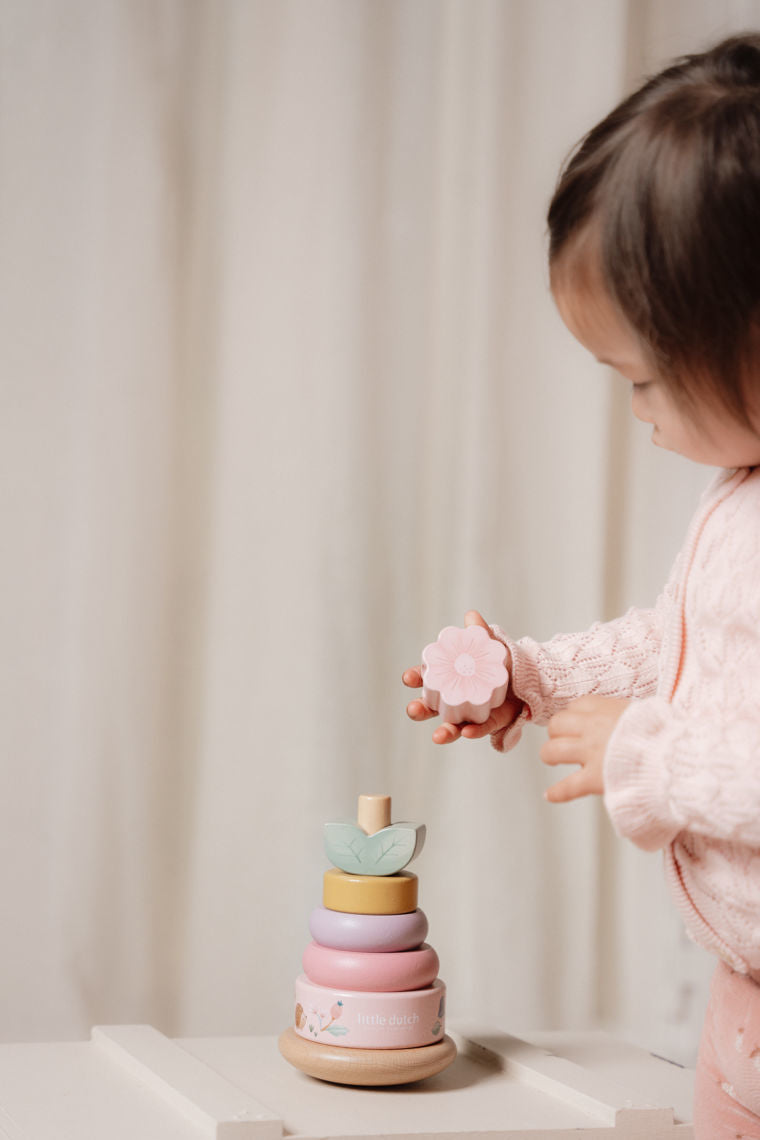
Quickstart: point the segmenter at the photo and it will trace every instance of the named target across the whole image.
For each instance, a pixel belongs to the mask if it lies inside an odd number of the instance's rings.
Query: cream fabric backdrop
[[[400,674],[438,630],[473,605],[517,635],[547,636],[655,599],[708,473],[654,450],[630,421],[623,391],[574,345],[551,307],[544,263],[544,213],[560,161],[575,141],[645,70],[736,28],[760,25],[760,2],[567,0],[0,0],[2,625],[0,1037],[17,1039],[83,1036],[92,1023],[148,1020],[170,1034],[277,1033],[291,1018],[291,989],[320,887],[322,821],[352,814],[358,791],[390,790],[399,815],[428,822],[429,842],[418,865],[422,900],[450,990],[450,1016],[519,1029],[604,1025],[678,1058],[692,1060],[711,962],[686,941],[664,891],[659,861],[615,840],[597,801],[560,808],[545,804],[536,730],[507,758],[482,744],[441,749],[406,719]]]

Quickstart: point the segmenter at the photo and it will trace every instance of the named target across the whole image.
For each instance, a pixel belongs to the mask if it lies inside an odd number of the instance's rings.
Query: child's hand
[[[432,734],[432,738],[435,743],[444,744],[456,741],[461,736],[467,739],[478,739],[494,733],[511,724],[519,714],[523,706],[523,702],[508,694],[502,705],[495,709],[484,723],[478,725],[467,722],[455,725],[445,722],[439,725]],[[436,711],[429,709],[419,698],[410,702],[407,707],[407,715],[413,720],[421,722],[438,715]],[[412,668],[405,671],[402,678],[405,685],[414,688],[422,687],[422,676],[419,668]],[[494,638],[489,626],[477,611],[469,611],[465,616],[465,626],[480,625]],[[506,665],[509,674],[511,671],[511,658],[508,649]]]
[[[630,702],[625,700],[592,696],[585,696],[569,704],[548,722],[549,738],[541,749],[540,755],[543,762],[548,765],[567,764],[579,764],[580,768],[549,788],[545,794],[549,802],[565,802],[590,794],[604,794],[603,767],[607,745],[618,720]]]

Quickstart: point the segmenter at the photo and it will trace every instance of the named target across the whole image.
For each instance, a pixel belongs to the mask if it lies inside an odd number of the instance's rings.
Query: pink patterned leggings
[[[701,1038],[697,1063],[694,1108],[694,1140],[760,1140],[760,985],[748,977],[736,973],[720,961],[712,980],[710,997]]]

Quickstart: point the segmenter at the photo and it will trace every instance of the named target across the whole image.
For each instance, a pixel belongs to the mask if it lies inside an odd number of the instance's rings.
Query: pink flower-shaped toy
[[[486,721],[492,709],[502,704],[506,696],[508,685],[508,675],[506,667],[506,647],[492,638],[482,626],[460,628],[449,626],[442,630],[436,642],[426,646],[422,654],[422,700],[430,708],[438,711],[444,721],[455,724],[465,721],[480,724]]]

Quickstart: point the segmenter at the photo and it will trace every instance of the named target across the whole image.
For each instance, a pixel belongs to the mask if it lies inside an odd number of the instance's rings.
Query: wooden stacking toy
[[[464,628],[450,626],[443,629],[435,642],[426,646],[422,654],[422,700],[427,707],[439,712],[443,720],[452,724],[467,722],[483,725],[493,709],[504,703],[508,687],[508,675],[506,667],[506,647],[481,626],[474,625]]]
[[[313,1077],[349,1085],[390,1085],[410,1083],[441,1072],[456,1058],[456,1046],[445,1033],[445,985],[438,977],[439,957],[425,941],[429,924],[418,904],[418,878],[404,868],[421,852],[425,837],[425,826],[411,823],[391,823],[391,801],[388,795],[360,795],[356,824],[339,822],[325,824],[325,849],[333,867],[324,873],[322,905],[315,908],[310,919],[311,942],[303,953],[303,972],[295,982],[295,1024],[279,1037],[279,1050],[292,1065]]]

